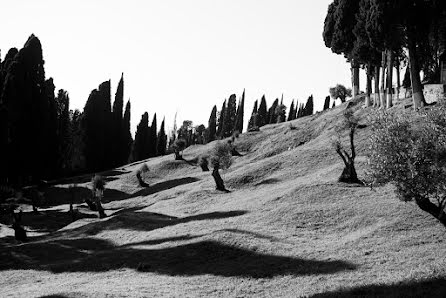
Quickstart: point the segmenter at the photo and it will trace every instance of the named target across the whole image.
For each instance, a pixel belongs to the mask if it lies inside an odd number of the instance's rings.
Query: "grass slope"
[[[337,183],[337,179],[344,166],[330,145],[335,126],[341,121],[347,103],[333,109],[290,122],[296,129],[290,130],[290,123],[264,126],[260,132],[244,133],[235,143],[242,156],[234,158],[234,165],[222,175],[231,193],[217,192],[209,172],[201,172],[200,168],[167,156],[146,160],[150,170],[143,178],[151,185],[147,188],[139,187],[134,173],[141,163],[135,163],[103,174],[108,181],[104,207],[109,218],[100,220],[81,203],[89,194],[88,178],[82,177],[64,181],[48,190],[47,196],[51,205],[36,215],[26,211],[24,221],[32,241],[23,244],[15,242],[7,219],[2,219],[0,234],[0,278],[1,296],[26,297],[265,297],[398,296],[446,296],[446,262],[445,229],[431,217],[416,208],[415,204],[398,202],[391,186],[368,188]],[[366,128],[358,131],[356,140],[358,151],[357,166],[359,176],[363,175],[366,160],[364,155],[370,130]],[[68,185],[76,182],[75,195],[78,218],[74,223],[67,212],[70,195]],[[214,143],[185,149],[184,158],[191,160],[201,154],[208,154]],[[363,109],[358,102],[353,108],[363,124],[373,108]],[[391,108],[397,111],[404,108],[405,100]]]

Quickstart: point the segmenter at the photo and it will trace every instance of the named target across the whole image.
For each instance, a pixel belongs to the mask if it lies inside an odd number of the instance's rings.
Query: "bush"
[[[212,151],[210,156],[211,162],[213,169],[212,175],[215,181],[217,190],[225,191],[227,192],[226,187],[225,189],[224,183],[219,173],[219,169],[226,169],[230,167],[232,163],[232,155],[231,153],[233,148],[230,142],[218,141]]]
[[[138,169],[136,172],[136,176],[138,180],[140,186],[143,187],[148,187],[149,185],[145,182],[144,181],[141,175],[144,173],[149,171],[149,169],[148,167],[144,162]]]
[[[181,154],[179,153],[181,152],[185,149],[187,144],[185,139],[181,138],[180,138],[176,140],[175,141],[173,145],[174,152],[175,156],[175,160],[181,160],[183,159]]]
[[[372,184],[392,183],[396,188],[396,193],[402,201],[415,201],[419,208],[433,216],[446,226],[446,216],[444,211],[446,203],[446,106],[440,106],[423,112],[406,112],[400,115],[394,115],[388,112],[378,113],[374,118],[369,148],[369,162],[368,181]]]

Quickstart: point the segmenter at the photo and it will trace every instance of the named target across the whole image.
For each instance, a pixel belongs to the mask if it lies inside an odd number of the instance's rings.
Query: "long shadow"
[[[160,182],[156,184],[152,185],[147,188],[142,189],[128,196],[127,198],[132,198],[140,196],[145,196],[166,190],[172,188],[182,185],[193,183],[199,181],[200,179],[193,177],[184,177],[186,178],[182,178],[165,181]]]
[[[25,230],[32,230],[35,232],[40,232],[44,233],[53,232],[58,230],[68,225],[74,221],[71,215],[68,211],[43,210],[37,213],[29,212],[24,212],[22,215],[22,219],[21,223],[25,228]],[[80,212],[75,212],[75,220],[86,218],[98,218],[97,214],[88,214]],[[0,218],[0,222],[7,225],[12,225],[12,218],[3,217]]]
[[[80,232],[91,236],[95,235],[104,230],[120,229],[124,229],[140,231],[149,231],[179,224],[187,223],[192,221],[213,220],[221,219],[239,216],[246,214],[246,211],[238,211],[218,212],[206,213],[180,218],[158,213],[146,212],[141,212],[134,209],[128,212],[125,210],[119,211],[115,213],[108,219],[104,221],[99,221],[93,222],[72,230],[72,232]]]
[[[42,207],[48,207],[55,206],[63,204],[68,204],[72,199],[74,204],[79,204],[84,202],[86,198],[92,198],[92,191],[87,187],[76,186],[72,188],[57,187],[53,187],[49,188],[45,191],[45,201],[42,205]],[[104,194],[102,202],[105,203],[112,201],[127,199],[127,193],[115,189],[111,189],[105,188]]]
[[[80,184],[90,182],[94,174],[90,173],[91,174],[80,175],[82,176],[68,177],[59,179],[51,181],[49,181],[50,185],[63,184]],[[109,171],[100,172],[99,174],[107,181],[111,181],[116,179],[118,178],[113,178],[113,177],[125,174],[130,173],[130,171],[118,170],[107,170]]]
[[[336,297],[446,297],[446,277],[440,277],[438,278],[430,279],[421,281],[405,282],[394,284],[381,284],[361,286],[352,288],[345,288],[335,291],[317,294],[310,296],[315,298]]]
[[[101,272],[118,269],[123,267],[136,269],[140,272],[149,272],[173,276],[191,276],[209,274],[217,276],[234,277],[270,278],[279,275],[301,275],[329,274],[346,270],[352,270],[356,268],[354,264],[339,260],[323,261],[258,253],[253,251],[231,246],[214,241],[207,241],[159,249],[140,249],[116,247],[109,241],[91,238],[78,239],[60,240],[25,244],[13,247],[0,248],[0,256],[3,260],[0,264],[0,270],[21,269],[31,269],[49,271],[56,273],[69,272]]]

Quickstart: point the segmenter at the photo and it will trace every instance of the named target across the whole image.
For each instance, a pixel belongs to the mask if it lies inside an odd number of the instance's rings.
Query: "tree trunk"
[[[444,211],[439,208],[441,207],[436,206],[436,205],[429,201],[429,199],[419,197],[414,199],[419,208],[435,217],[442,224],[446,227],[446,215]]]
[[[175,156],[175,160],[184,160],[182,156],[179,154],[181,153],[176,151],[174,152]]]
[[[104,218],[108,216],[105,213],[101,203],[101,199],[103,195],[103,192],[98,193],[100,194],[96,194],[95,199],[96,206],[99,214],[99,218]]]
[[[385,79],[386,61],[386,53],[384,50],[382,53],[382,58],[381,67],[382,71],[381,78],[380,97],[380,108],[385,108],[385,86]]]
[[[212,174],[213,177],[215,181],[216,185],[216,189],[222,191],[227,191],[224,185],[223,179],[221,177],[219,173],[219,167],[214,167]]]
[[[374,90],[375,94],[374,103],[374,107],[379,107],[380,105],[380,92],[379,88],[380,70],[380,66],[375,66],[375,75],[374,80],[375,86]]]
[[[356,171],[354,165],[354,160],[350,158],[349,157],[347,163],[345,163],[345,166],[341,175],[338,180],[339,182],[350,183],[357,183],[362,184],[362,182],[358,179]]]
[[[412,87],[413,107],[416,110],[425,105],[425,101],[420,77],[420,73],[417,60],[416,46],[415,42],[412,37],[408,39],[409,63]]]
[[[209,171],[208,165],[206,164],[201,164],[200,166],[203,172],[204,171]]]
[[[397,61],[395,63],[396,72],[397,88],[397,100],[401,99],[400,98],[400,91],[401,87],[400,76],[400,61],[398,58]]]
[[[368,63],[367,65],[366,72],[367,80],[366,89],[365,108],[369,107],[371,104],[371,100],[370,98],[372,86],[371,66],[372,68],[371,63]]]
[[[393,50],[389,49],[388,51],[387,49],[387,87],[386,91],[387,95],[386,106],[387,109],[392,107],[393,103],[392,104],[393,88]]]
[[[353,58],[351,62],[352,81],[353,97],[358,96],[360,91],[359,88],[360,88],[359,83],[359,66],[355,61]]]

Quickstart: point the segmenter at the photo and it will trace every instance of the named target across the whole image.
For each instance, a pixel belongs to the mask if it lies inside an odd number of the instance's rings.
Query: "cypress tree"
[[[157,154],[158,156],[167,154],[166,153],[167,141],[167,136],[165,132],[165,119],[164,117],[158,134],[157,141]]]
[[[142,160],[147,158],[147,151],[148,151],[146,147],[148,143],[147,141],[149,134],[149,129],[148,125],[149,119],[148,114],[146,111],[142,116],[140,122],[137,127],[137,129],[135,135],[135,139],[133,144],[132,155],[132,161],[137,161]]]
[[[223,130],[225,118],[226,110],[226,99],[223,103],[222,108],[220,112],[218,124],[217,136],[220,138],[224,137],[223,136]]]
[[[129,99],[126,105],[122,124],[121,137],[121,151],[120,155],[121,155],[120,159],[122,164],[126,164],[129,160],[130,155],[132,146],[132,142],[133,142],[131,133],[130,122],[131,118],[130,109],[131,108],[130,99]]]
[[[69,98],[68,94],[64,89],[60,89],[56,98],[55,98],[57,118],[57,138],[58,148],[57,159],[58,169],[64,174],[69,174],[70,170],[70,166],[68,153],[70,134],[70,119],[69,102]]]
[[[238,132],[242,133],[243,129],[244,119],[244,105],[245,95],[245,91],[244,89],[242,96],[242,97],[237,110],[236,121],[234,129],[234,131],[238,131]]]
[[[325,99],[323,110],[326,110],[330,108],[329,103],[330,105],[330,96],[327,96]]]
[[[126,162],[122,160],[123,148],[125,146],[124,142],[123,135],[118,133],[117,136],[115,133],[122,131],[123,119],[123,101],[124,89],[123,72],[121,78],[118,84],[117,90],[115,94],[115,99],[113,104],[111,128],[114,133],[113,135],[114,140],[113,145],[110,149],[112,150],[112,162],[113,166],[117,166]]]
[[[294,113],[293,120],[298,118],[298,108],[299,104],[297,99],[296,102],[294,110]]]
[[[278,106],[279,102],[277,97],[276,99],[273,103],[273,104],[268,111],[268,124],[272,124],[277,122],[277,117],[276,110]]]
[[[149,143],[149,157],[153,157],[157,156],[157,121],[156,112],[152,121],[152,125],[150,126]]]
[[[265,97],[265,95],[263,95],[261,99],[260,105],[258,109],[257,125],[260,127],[265,125],[268,124],[269,119],[268,116],[267,109],[267,105]]]
[[[216,120],[217,114],[217,108],[214,104],[208,123],[208,138],[207,142],[210,142],[215,140],[216,138],[216,132],[217,118]]]
[[[251,117],[248,124],[248,130],[256,126],[258,126],[257,122],[258,114],[258,100],[256,100],[254,104],[254,105]]]
[[[230,137],[233,133],[236,120],[236,95],[232,94],[229,98],[223,122],[223,129],[222,133],[223,137]]]
[[[292,103],[291,103],[288,115],[288,117],[287,121],[291,121],[294,120],[295,111],[294,110],[294,100],[292,100]]]
[[[314,105],[313,100],[313,95],[311,95],[308,99],[304,109],[304,116],[308,116],[313,114]]]

